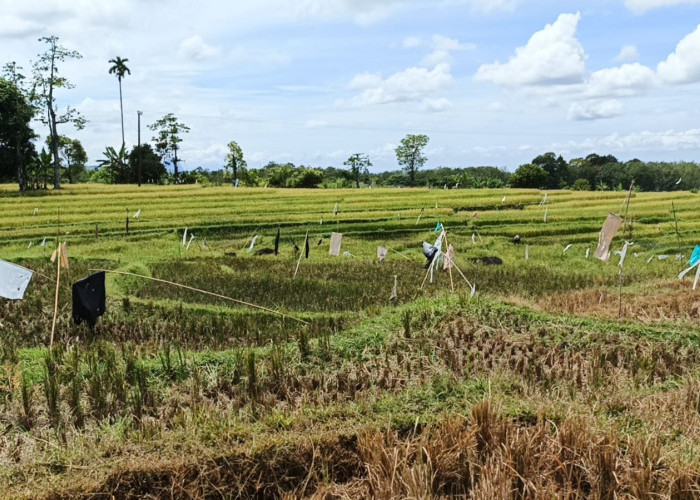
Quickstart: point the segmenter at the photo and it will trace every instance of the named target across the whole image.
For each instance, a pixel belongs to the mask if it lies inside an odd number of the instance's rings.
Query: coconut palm
[[[120,106],[121,116],[122,144],[123,146],[125,144],[124,131],[123,106],[122,97],[122,88],[121,84],[122,78],[124,78],[126,74],[130,74],[130,70],[125,63],[129,60],[120,58],[122,57],[117,57],[108,61],[114,65],[109,68],[109,74],[114,74],[118,77],[119,84]]]

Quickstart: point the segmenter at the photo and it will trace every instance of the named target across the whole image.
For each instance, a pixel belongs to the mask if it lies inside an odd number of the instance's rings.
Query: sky
[[[37,39],[55,34],[63,47],[80,52],[83,58],[60,63],[59,70],[75,87],[57,92],[57,107],[74,106],[89,122],[80,132],[64,124],[58,133],[81,140],[93,165],[99,162],[106,146],[121,146],[118,80],[108,72],[110,58],[123,57],[131,71],[122,82],[127,148],[137,144],[137,110],[142,111],[141,142],[149,142],[154,133],[147,126],[170,112],[191,129],[181,144],[182,167],[216,169],[225,165],[228,142],[238,142],[251,169],[273,162],[320,167],[340,167],[354,152],[368,155],[374,172],[399,169],[394,150],[408,133],[428,135],[426,168],[490,165],[511,171],[550,150],[568,160],[592,154],[611,154],[624,161],[636,158],[646,161],[700,161],[700,0],[242,0],[232,1],[196,0],[0,0],[0,66],[15,60],[29,77],[32,63],[47,46]],[[46,128],[37,122],[35,130],[46,138]]]

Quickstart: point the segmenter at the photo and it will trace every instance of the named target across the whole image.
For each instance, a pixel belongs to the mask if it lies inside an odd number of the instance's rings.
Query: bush
[[[588,179],[580,178],[573,183],[573,184],[571,188],[572,190],[577,191],[591,191],[591,185]]]

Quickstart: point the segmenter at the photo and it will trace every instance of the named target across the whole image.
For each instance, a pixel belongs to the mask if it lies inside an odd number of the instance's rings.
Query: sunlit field
[[[189,186],[74,186],[22,196],[10,185],[0,187],[0,258],[36,271],[22,301],[0,300],[0,498],[451,498],[700,498],[700,290],[692,291],[694,271],[681,282],[678,278],[700,238],[700,195],[691,192],[641,193],[605,192],[497,190],[390,189],[300,190]],[[97,270],[118,271],[107,275],[107,310],[94,329],[71,322],[71,284]],[[439,222],[455,252],[455,269],[435,271],[433,283],[427,278],[421,242],[434,243]],[[593,257],[602,223],[611,211],[627,218],[611,245],[617,251],[631,242],[622,270],[615,253],[607,264]],[[58,268],[49,259],[58,242],[66,242],[70,267],[61,270],[54,346],[49,350]],[[328,255],[331,232],[343,233],[340,256]],[[484,265],[483,257],[499,257],[501,265]],[[389,249],[380,263],[377,246]],[[279,255],[272,253],[280,230]],[[308,233],[309,257],[302,255]]]

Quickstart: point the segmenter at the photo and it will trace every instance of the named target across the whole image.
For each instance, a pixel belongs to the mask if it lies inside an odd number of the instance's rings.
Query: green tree
[[[427,159],[422,153],[423,148],[428,144],[429,140],[428,136],[424,135],[415,135],[409,134],[401,140],[401,144],[395,150],[398,163],[409,176],[409,184],[414,186],[416,172],[424,165]]]
[[[81,181],[84,174],[87,161],[87,154],[80,141],[76,139],[71,139],[64,136],[59,136],[59,149],[60,155],[64,163],[64,174],[69,183],[72,184]]]
[[[129,180],[129,166],[124,145],[118,150],[110,146],[105,149],[104,158],[98,161],[99,168],[108,174],[106,177],[109,183],[115,184],[118,183],[127,183]]]
[[[51,172],[53,168],[53,162],[51,153],[42,148],[41,152],[32,159],[34,160],[27,165],[27,179],[28,189],[47,189],[48,181],[51,176]]]
[[[59,76],[58,64],[68,59],[79,59],[83,56],[76,51],[71,51],[57,44],[59,38],[55,36],[41,37],[39,41],[49,45],[44,53],[38,55],[38,60],[33,63],[33,87],[32,94],[34,102],[41,112],[41,120],[49,129],[50,152],[53,158],[54,182],[54,189],[60,189],[61,181],[58,125],[70,123],[79,130],[84,128],[85,120],[79,112],[68,105],[62,113],[57,110],[55,93],[57,89],[70,89],[74,87],[65,77]]]
[[[524,164],[519,167],[512,175],[509,182],[511,187],[520,188],[535,188],[540,189],[546,186],[548,174],[543,168],[538,165],[532,164]]]
[[[350,156],[344,163],[345,166],[349,167],[351,173],[355,181],[357,189],[360,187],[360,176],[363,174],[369,174],[368,168],[372,166],[372,164],[369,159],[367,155],[357,153]]]
[[[118,77],[119,87],[120,107],[121,119],[122,144],[125,145],[124,125],[123,112],[122,89],[122,80],[126,74],[130,74],[130,70],[125,63],[129,60],[117,57],[108,61],[108,62],[113,64],[109,70],[109,74],[114,74]]]
[[[0,77],[0,178],[7,180],[17,179],[20,191],[24,191],[28,188],[26,166],[36,155],[32,139],[36,136],[30,125],[35,112],[19,85],[23,77],[16,72],[16,66],[12,63],[5,67],[5,74],[14,78],[14,82]]]
[[[178,156],[179,145],[182,141],[181,134],[188,133],[191,129],[184,124],[178,121],[174,114],[170,113],[159,120],[150,125],[149,128],[157,134],[153,138],[156,151],[159,155],[162,161],[168,161],[173,164],[175,181],[177,184],[178,178],[178,164],[181,160]]]
[[[266,173],[268,173],[267,181],[270,187],[287,187],[294,173],[295,168],[293,164],[275,164],[271,162],[265,167]]]
[[[561,155],[557,156],[552,152],[548,152],[535,158],[530,162],[541,167],[548,173],[546,188],[549,189],[560,189],[566,184],[566,180],[568,176],[568,165]]]
[[[323,180],[323,172],[317,169],[301,166],[295,170],[291,178],[287,183],[287,187],[298,188],[316,188]]]
[[[232,173],[232,178],[234,181],[238,179],[239,169],[243,170],[248,166],[244,158],[242,150],[236,141],[232,141],[227,144],[228,151],[224,168],[228,178],[230,169]]]
[[[572,190],[577,191],[590,191],[592,190],[591,185],[588,179],[582,178],[578,178],[573,184],[571,188]]]
[[[129,172],[129,178],[128,182],[133,183],[137,182],[135,173],[140,159],[141,163],[142,179],[145,182],[159,184],[167,176],[167,172],[160,158],[149,144],[145,143],[140,146],[134,146],[128,156]]]

